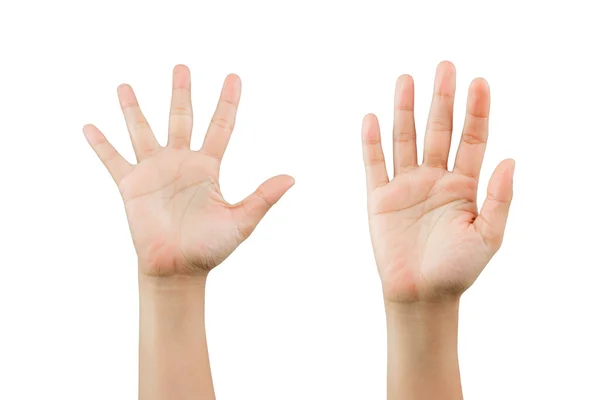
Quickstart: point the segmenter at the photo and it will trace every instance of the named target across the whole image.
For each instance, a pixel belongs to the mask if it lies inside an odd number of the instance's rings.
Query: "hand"
[[[401,76],[397,81],[394,105],[394,178],[389,182],[382,151],[379,125],[375,115],[367,115],[363,122],[363,146],[368,188],[368,209],[372,243],[386,301],[403,303],[434,300],[450,296],[457,297],[472,284],[501,245],[512,195],[512,183],[515,164],[513,160],[504,160],[498,165],[489,182],[486,200],[478,213],[476,199],[479,176],[487,140],[490,103],[489,87],[484,79],[475,79],[469,89],[466,118],[454,168],[450,173],[447,168],[453,121],[453,107],[456,81],[454,65],[443,61],[437,68],[433,98],[425,137],[423,165],[417,165],[414,116],[414,85],[411,76]]]
[[[219,102],[205,137],[202,148],[198,151],[189,150],[192,128],[191,86],[189,69],[181,65],[175,67],[173,74],[173,89],[169,125],[169,138],[166,148],[159,145],[140,109],[132,88],[122,84],[118,89],[118,94],[138,162],[135,166],[128,163],[113,147],[95,126],[89,125],[84,126],[85,136],[118,185],[124,202],[131,232],[138,257],[141,272],[153,276],[167,276],[187,274],[205,274],[231,254],[252,232],[271,206],[276,203],[294,183],[293,177],[283,175],[269,179],[243,201],[232,205],[224,200],[219,187],[219,171],[222,158],[233,130],[241,92],[241,81],[236,75],[229,75],[225,81]]]

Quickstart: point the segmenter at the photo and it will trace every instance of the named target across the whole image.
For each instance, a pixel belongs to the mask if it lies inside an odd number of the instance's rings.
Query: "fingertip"
[[[367,113],[363,118],[363,128],[367,128],[373,125],[378,123],[378,120],[376,115],[372,113]]]
[[[117,93],[120,105],[123,111],[127,108],[136,106],[138,105],[138,101],[132,87],[128,84],[120,84],[117,89]]]
[[[234,82],[233,81],[241,82],[241,78],[237,74],[233,73],[229,73],[226,77],[226,81],[227,80]]]
[[[224,83],[224,86],[228,86],[234,89],[235,92],[241,92],[241,79],[238,75],[234,73],[231,73],[226,76]]]
[[[516,166],[516,160],[512,158],[510,158],[505,161],[510,164],[510,167],[513,172]]]
[[[414,80],[412,76],[408,74],[403,74],[398,77],[396,83],[398,88],[400,88],[400,89],[414,85]]]
[[[407,111],[414,112],[414,82],[412,77],[408,74],[404,74],[397,78],[396,86],[394,96],[394,111]]]
[[[454,96],[456,88],[456,70],[454,64],[449,61],[443,61],[438,64],[436,71],[436,75],[434,85],[434,92],[439,95],[450,96]]]
[[[91,132],[94,128],[95,127],[91,124],[85,124],[82,129],[84,136],[88,142],[88,143],[90,142],[90,138]]]
[[[233,104],[238,105],[241,97],[241,80],[238,75],[234,74],[228,74],[225,79],[223,83],[221,94],[221,99],[226,99],[233,103]]]
[[[288,175],[280,175],[281,182],[280,185],[281,191],[278,196],[277,194],[275,197],[273,204],[275,203],[285,195],[295,184],[295,179],[292,177]]]
[[[456,68],[454,64],[450,61],[448,60],[444,60],[439,63],[437,67],[437,71],[438,73],[442,73],[443,75],[454,74],[456,73]]]
[[[478,78],[473,79],[470,85],[470,89],[472,90],[483,91],[489,91],[489,84],[487,80],[485,78],[481,77],[476,77]]]
[[[407,109],[412,110],[414,106],[414,82],[413,77],[407,74],[404,74],[397,78],[396,85],[396,89],[394,95],[394,108]]]
[[[117,86],[117,93],[120,105],[123,109],[128,107],[137,105],[137,99],[134,92],[132,87],[128,84],[124,83]]]
[[[379,141],[379,133],[377,128],[378,126],[378,120],[375,114],[371,113],[365,115],[363,119],[362,126],[363,137],[366,143],[371,143]]]
[[[184,64],[176,64],[173,69],[173,72],[176,73],[190,73],[190,70],[188,66]]]
[[[190,70],[186,65],[182,64],[177,64],[173,69],[173,87],[178,89],[183,88],[189,88],[191,84],[191,74]]]
[[[471,83],[469,87],[469,98],[477,102],[478,103],[482,103],[479,108],[484,108],[484,110],[479,110],[484,113],[489,113],[490,92],[490,88],[488,82],[483,77],[479,77],[474,79]]]
[[[290,188],[294,186],[296,182],[295,178],[292,178],[294,177],[287,175],[283,175],[287,178],[288,182]]]
[[[105,138],[101,131],[95,126],[92,124],[86,124],[83,128],[83,132],[85,137],[89,144],[93,146],[105,141]]]
[[[497,170],[501,170],[503,174],[508,173],[512,176],[514,173],[516,165],[516,161],[511,158],[509,158],[504,160],[498,165]]]
[[[281,183],[284,188],[285,186],[285,191],[289,190],[290,188],[294,186],[296,182],[294,178],[293,177],[289,175],[284,174],[276,177],[276,179],[280,180]]]
[[[130,92],[133,90],[131,86],[130,85],[126,83],[121,83],[123,84],[118,85],[117,89],[117,93],[120,95],[126,92]]]
[[[467,107],[467,113],[475,117],[484,118],[488,118],[490,113],[490,92],[488,82],[483,78],[476,78],[471,83],[468,90]]]

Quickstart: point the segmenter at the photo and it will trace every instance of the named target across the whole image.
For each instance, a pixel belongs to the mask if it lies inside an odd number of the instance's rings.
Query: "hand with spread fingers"
[[[234,127],[241,91],[241,81],[235,74],[226,78],[216,110],[206,134],[202,148],[198,151],[190,150],[193,116],[192,112],[190,72],[187,67],[181,65],[174,68],[168,144],[165,148],[160,146],[141,111],[131,86],[121,85],[118,89],[119,99],[138,161],[138,165],[131,165],[111,146],[104,136],[94,125],[84,126],[85,136],[118,185],[125,204],[130,228],[139,260],[140,271],[151,276],[168,276],[184,274],[205,274],[221,262],[243,241],[248,237],[272,205],[277,202],[294,183],[293,178],[283,175],[269,179],[244,201],[231,205],[224,200],[219,188],[219,167]]]
[[[123,199],[138,259],[140,306],[139,347],[139,396],[140,400],[215,399],[210,367],[204,321],[205,288],[208,272],[232,253],[251,233],[267,212],[295,182],[291,177],[282,175],[267,180],[255,192],[239,203],[231,205],[224,200],[219,187],[219,168],[234,126],[241,89],[240,79],[234,74],[226,78],[217,107],[200,150],[190,151],[192,117],[190,70],[181,64],[173,71],[173,87],[167,147],[160,147],[140,109],[130,85],[120,85],[118,94],[138,162],[135,166],[127,162],[109,143],[100,131],[90,124],[84,127],[85,136],[118,185]]]
[[[364,118],[362,135],[368,192],[368,212],[372,244],[384,295],[388,335],[388,399],[462,399],[457,352],[458,309],[460,296],[476,279],[501,245],[512,196],[514,161],[508,158],[498,165],[488,184],[487,197],[480,211],[477,206],[477,193],[482,163],[488,137],[488,118],[490,110],[490,94],[487,81],[475,78],[469,89],[465,121],[453,170],[448,171],[448,162],[453,126],[453,109],[456,81],[455,68],[450,62],[441,62],[437,69],[432,102],[425,134],[423,163],[418,166],[414,114],[414,84],[410,75],[401,76],[397,81],[394,105],[393,147],[394,159],[394,177],[389,179],[383,155],[379,124],[374,114]]]
[[[447,167],[453,126],[453,108],[455,89],[455,68],[450,62],[442,62],[437,69],[433,98],[425,135],[423,164],[417,165],[416,136],[413,108],[414,100],[414,86],[412,78],[406,74],[397,80],[394,109],[393,149],[394,153],[394,177],[389,181],[382,150],[379,125],[375,116],[366,115],[363,125],[363,146],[368,185],[368,209],[372,242],[386,300],[394,302],[412,302],[459,295],[472,284],[501,244],[512,195],[512,179],[515,165],[512,159],[505,160],[498,165],[489,182],[487,198],[479,212],[476,200],[479,176],[488,137],[488,119],[490,108],[490,94],[487,82],[480,78],[473,81],[469,90],[466,116],[454,167],[450,172]]]

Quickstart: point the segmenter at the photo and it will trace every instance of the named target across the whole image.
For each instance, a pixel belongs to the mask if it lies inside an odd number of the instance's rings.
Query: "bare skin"
[[[490,108],[490,94],[487,82],[480,78],[473,81],[469,90],[466,116],[454,167],[448,171],[448,161],[453,124],[453,109],[456,81],[455,68],[450,62],[441,62],[437,69],[432,102],[426,130],[423,163],[418,166],[414,114],[414,84],[411,76],[403,75],[397,81],[394,105],[394,176],[389,179],[384,160],[379,125],[375,115],[367,115],[363,122],[363,149],[367,177],[369,222],[374,253],[381,279],[388,320],[388,399],[462,399],[456,351],[456,336],[459,300],[462,293],[471,286],[501,245],[512,195],[512,182],[515,164],[510,158],[498,164],[489,182],[487,197],[480,211],[477,207],[477,190],[488,134],[488,120]]]
[[[268,180],[240,203],[230,204],[223,199],[219,184],[220,165],[234,127],[241,93],[241,81],[235,74],[226,78],[217,107],[200,150],[190,150],[193,117],[191,101],[191,81],[189,68],[179,64],[173,70],[173,88],[167,146],[160,146],[141,111],[132,88],[128,85],[119,85],[118,94],[138,163],[133,166],[120,155],[95,125],[84,126],[84,135],[117,184],[124,202],[130,229],[138,258],[140,289],[140,400],[214,398],[204,330],[204,287],[208,272],[223,261],[249,236],[266,213],[295,182],[289,175],[279,175]]]

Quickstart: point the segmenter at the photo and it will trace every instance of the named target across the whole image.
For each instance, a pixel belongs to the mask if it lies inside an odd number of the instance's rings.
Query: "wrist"
[[[419,320],[425,318],[440,318],[444,319],[458,316],[460,297],[456,297],[446,298],[434,301],[399,302],[384,300],[384,305],[386,313],[389,317],[395,318],[409,322],[412,320]]]
[[[177,258],[172,256],[168,257],[147,256],[143,256],[138,253],[138,271],[139,275],[144,275],[152,277],[163,278],[188,275],[191,276],[202,276],[206,277],[210,271],[215,265],[208,265],[197,263],[192,263],[182,256]]]
[[[207,276],[203,274],[199,275],[183,275],[161,276],[153,276],[140,273],[138,275],[138,281],[140,290],[140,294],[148,293],[149,294],[172,294],[190,292],[204,292],[206,284]]]
[[[443,336],[447,339],[456,338],[458,327],[459,297],[451,299],[446,299],[442,301],[430,302],[415,302],[409,303],[385,302],[385,308],[388,331],[393,331],[405,337],[418,336],[425,339],[439,336]]]
[[[385,306],[388,337],[392,341],[409,344],[416,351],[452,352],[456,351],[458,331],[459,298],[437,302],[392,303],[386,302]]]
[[[183,269],[173,265],[169,266],[168,265],[151,263],[146,262],[142,259],[138,259],[138,279],[141,295],[143,291],[158,293],[165,292],[171,292],[191,290],[193,291],[204,290],[208,273],[203,271],[194,273],[188,270],[189,273],[176,273],[176,271]]]
[[[199,324],[203,325],[204,315],[206,276],[196,276],[180,275],[165,277],[148,276],[140,274],[139,279],[140,314],[141,322],[149,328],[147,332],[160,332],[170,326],[193,326]]]

